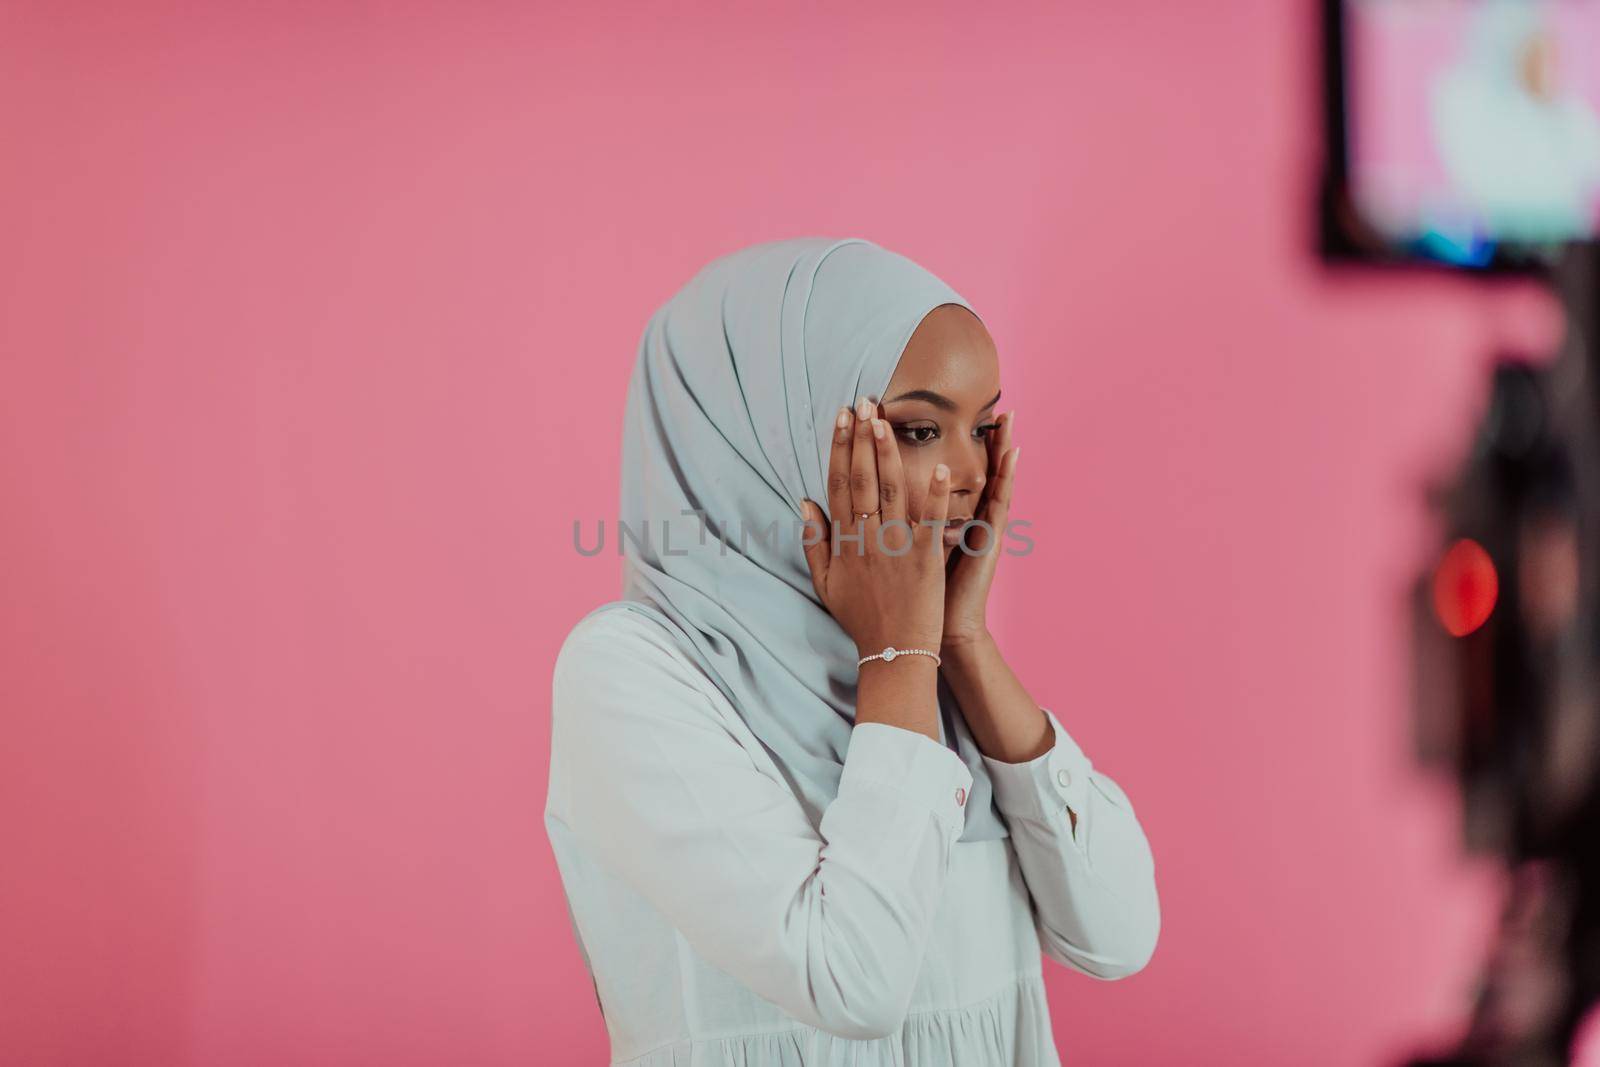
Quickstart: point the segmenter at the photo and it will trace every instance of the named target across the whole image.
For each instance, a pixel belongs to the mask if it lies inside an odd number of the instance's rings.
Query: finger
[[[998,475],[992,485],[987,504],[981,517],[992,529],[986,530],[980,528],[971,543],[975,551],[987,555],[998,546],[1000,537],[1006,529],[1015,481],[1015,474],[1020,447],[1012,447],[1003,454]]]
[[[826,578],[829,562],[831,540],[827,522],[817,505],[807,499],[802,501],[802,516],[809,527],[802,539],[802,546],[815,590],[820,600],[826,588]]]
[[[853,531],[860,515],[869,513],[866,523],[870,526],[878,517],[869,514],[878,511],[880,503],[876,452],[871,427],[872,405],[864,397],[858,400],[855,415],[850,464],[850,502],[853,513],[849,525]]]
[[[1016,410],[997,416],[996,427],[987,437],[987,451],[986,478],[975,515],[987,522],[991,521],[990,512],[997,485],[1002,476],[1003,468],[1010,445]],[[985,530],[979,527],[969,533],[965,543],[974,551],[981,551],[987,538]]]
[[[887,522],[891,519],[907,520],[907,509],[904,472],[897,442],[887,421],[880,418],[873,418],[872,429],[875,443],[879,490],[879,496],[882,506],[880,521]]]
[[[1016,411],[1014,409],[998,419],[999,427],[991,436],[989,443],[988,458],[988,482],[992,485],[1000,475],[1001,466],[1011,445],[1012,432]]]
[[[827,484],[827,499],[830,519],[835,522],[847,523],[851,512],[850,489],[850,455],[852,439],[852,416],[848,407],[840,407],[835,421],[830,456]]]
[[[942,537],[944,525],[947,519],[950,496],[950,486],[949,469],[946,464],[940,463],[935,465],[919,524],[931,538],[936,548],[942,549]]]
[[[1018,459],[1020,455],[1020,445],[1009,449],[1004,459],[994,494],[994,502],[1001,510],[1002,519],[1008,512],[1014,489]]]

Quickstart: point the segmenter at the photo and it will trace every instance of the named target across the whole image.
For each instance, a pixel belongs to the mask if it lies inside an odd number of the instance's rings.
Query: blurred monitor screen
[[[1335,0],[1340,6],[1341,57],[1343,158],[1342,193],[1344,238],[1360,251],[1384,247],[1389,253],[1476,268],[1549,257],[1563,242],[1600,234],[1600,0]]]

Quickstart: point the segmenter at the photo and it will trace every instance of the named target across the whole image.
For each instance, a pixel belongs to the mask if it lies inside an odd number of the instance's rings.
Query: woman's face
[[[959,531],[961,522],[974,517],[989,469],[988,438],[996,428],[994,420],[1000,391],[997,348],[980,319],[958,305],[943,305],[925,316],[907,345],[879,406],[879,415],[888,422],[897,439],[908,486],[910,515],[920,516],[936,463],[945,463],[951,472],[950,531]],[[946,537],[946,556],[956,547],[953,538]]]

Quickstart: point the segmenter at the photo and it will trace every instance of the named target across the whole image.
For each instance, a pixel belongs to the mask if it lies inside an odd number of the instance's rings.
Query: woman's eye
[[[921,445],[929,443],[937,437],[938,432],[936,427],[923,425],[923,426],[899,427],[899,435],[911,445]]]
[[[986,438],[999,429],[998,422],[991,422],[978,427],[975,432],[982,438]]]

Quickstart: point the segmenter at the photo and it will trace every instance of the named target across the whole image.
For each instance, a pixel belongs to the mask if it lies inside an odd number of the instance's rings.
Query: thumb
[[[831,538],[827,523],[819,507],[808,499],[802,499],[801,504],[802,516],[808,527],[802,535],[802,547],[815,589],[820,599],[826,586],[826,576],[829,563]]]

